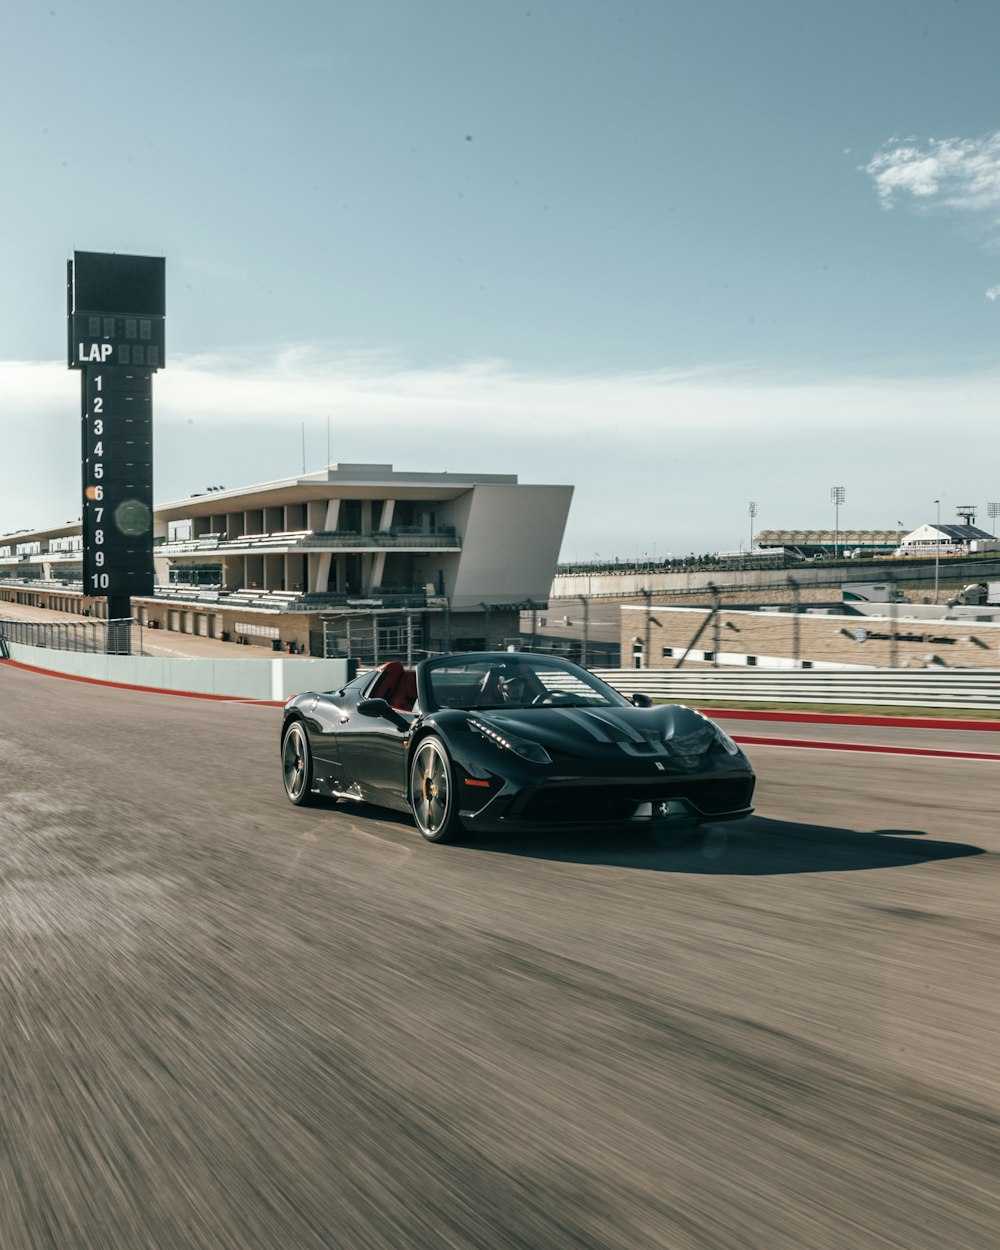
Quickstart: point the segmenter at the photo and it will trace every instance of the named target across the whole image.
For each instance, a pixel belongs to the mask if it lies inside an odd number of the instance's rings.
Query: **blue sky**
[[[758,527],[832,525],[831,485],[844,485],[843,527],[912,527],[958,504],[1000,500],[995,450],[1000,417],[1000,101],[995,88],[1000,9],[994,2],[707,0],[701,4],[576,0],[396,0],[145,4],[8,0],[0,68],[4,296],[0,300],[0,532],[78,515],[78,379],[65,369],[64,263],[74,249],[166,256],[168,367],[154,381],[157,500],[173,500],[212,484],[243,485],[301,471],[303,425],[308,470],[332,460],[393,462],[399,469],[514,471],[524,480],[577,486],[562,558],[734,549],[748,540],[748,500],[758,502]]]

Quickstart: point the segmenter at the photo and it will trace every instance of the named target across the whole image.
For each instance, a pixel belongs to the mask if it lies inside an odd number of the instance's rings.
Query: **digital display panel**
[[[153,490],[151,373],[94,365],[85,370],[82,441],[83,463],[83,565],[84,593],[113,597],[151,594],[153,589],[152,544]]]
[[[132,318],[121,316],[101,316],[85,313],[73,313],[70,317],[69,346],[69,367],[81,368],[91,365],[114,365],[155,370],[164,366],[165,324],[163,318]]]
[[[163,258],[112,253],[77,252],[73,256],[72,311],[127,314],[163,317],[165,313],[165,262]]]

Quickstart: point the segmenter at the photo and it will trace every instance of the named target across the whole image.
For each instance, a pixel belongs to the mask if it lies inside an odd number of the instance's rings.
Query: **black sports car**
[[[422,661],[409,670],[395,660],[356,677],[338,692],[298,694],[286,702],[281,735],[281,755],[285,792],[294,804],[307,804],[317,795],[366,802],[412,813],[421,834],[431,842],[444,842],[466,831],[524,831],[683,826],[750,816],[755,777],[745,754],[721,728],[701,713],[680,705],[653,706],[649,696],[626,698],[581,667],[557,658],[524,652],[449,654]]]

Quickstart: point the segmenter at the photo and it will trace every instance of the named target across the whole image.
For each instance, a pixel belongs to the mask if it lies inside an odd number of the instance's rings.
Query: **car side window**
[[[378,674],[378,670],[369,670],[358,675],[342,687],[340,693],[348,693],[361,695],[373,681]]]

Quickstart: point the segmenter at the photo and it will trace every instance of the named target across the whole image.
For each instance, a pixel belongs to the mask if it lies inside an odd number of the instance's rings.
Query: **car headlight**
[[[542,745],[535,742],[501,732],[493,727],[477,719],[469,717],[467,722],[470,728],[501,749],[509,750],[529,762],[542,764],[551,762],[551,758]]]
[[[700,712],[696,711],[696,715],[700,716],[704,720],[711,726],[719,742],[730,755],[735,756],[740,754],[740,748],[736,742],[715,722]]]
[[[723,730],[717,725],[715,725],[716,734],[719,740],[725,749],[730,755],[735,756],[740,754],[740,748],[736,742]]]

